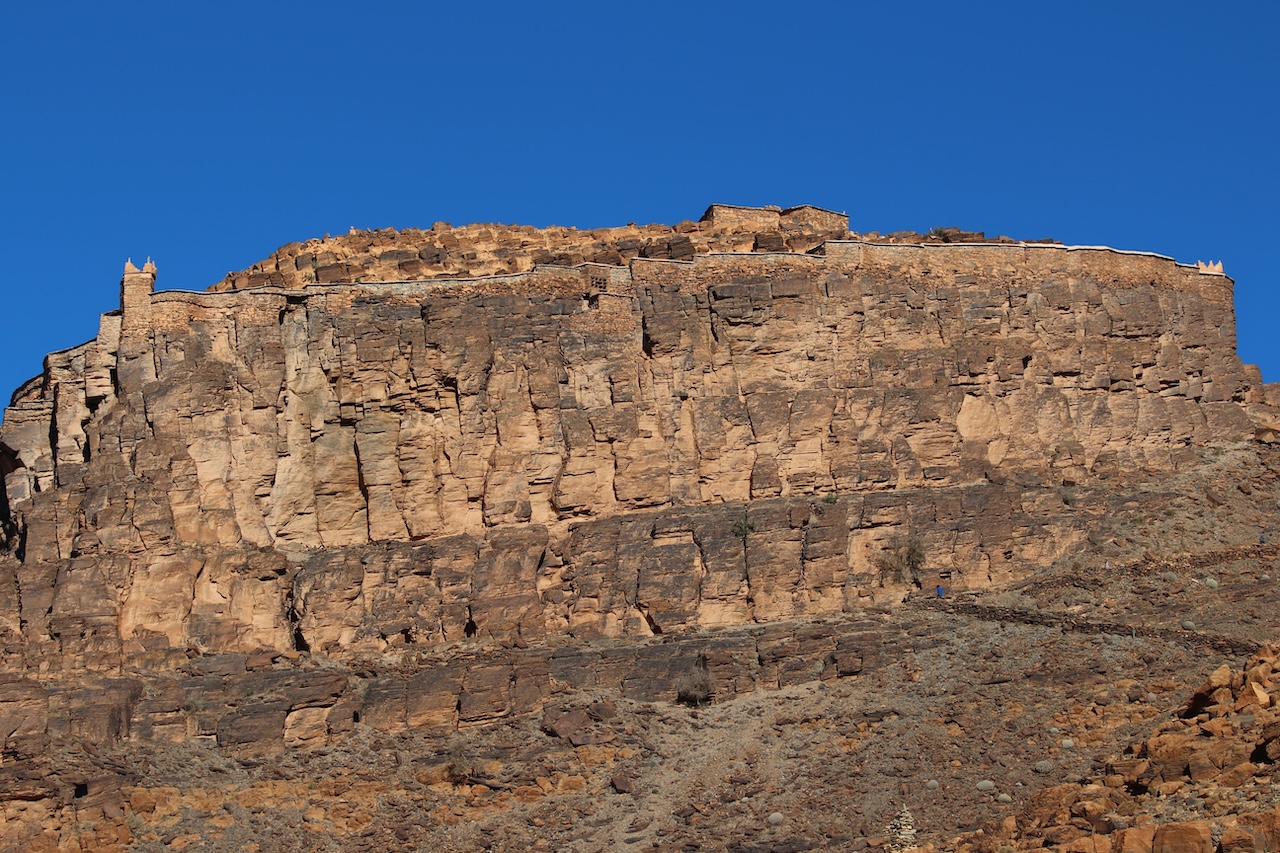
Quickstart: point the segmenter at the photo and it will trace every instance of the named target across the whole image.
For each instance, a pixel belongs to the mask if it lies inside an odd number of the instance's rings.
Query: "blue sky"
[[[415,3],[68,3],[10,4],[0,36],[3,89],[3,322],[0,326],[0,399],[41,369],[43,355],[93,337],[99,313],[116,307],[123,260],[156,260],[161,288],[202,289],[291,241],[359,228],[427,226],[437,220],[597,226],[696,219],[710,202],[821,206],[848,211],[855,231],[944,227],[1158,252],[1185,262],[1221,259],[1235,282],[1241,355],[1280,381],[1280,296],[1273,254],[1280,231],[1280,25],[1276,4],[1124,3],[533,3],[441,4]]]

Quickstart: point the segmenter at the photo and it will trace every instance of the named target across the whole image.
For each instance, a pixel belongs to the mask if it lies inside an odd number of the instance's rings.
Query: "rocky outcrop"
[[[1080,542],[1079,524],[1044,515],[1024,489],[1171,472],[1198,460],[1201,447],[1254,436],[1245,405],[1260,395],[1234,352],[1230,281],[1151,256],[1044,246],[973,245],[903,246],[827,241],[812,254],[700,255],[687,262],[636,260],[628,267],[543,268],[509,279],[251,289],[225,294],[153,293],[155,268],[125,272],[121,310],[104,316],[98,339],[50,357],[45,377],[17,395],[5,418],[7,509],[16,557],[9,586],[22,611],[10,624],[46,659],[113,671],[143,641],[207,650],[384,647],[396,637],[427,645],[475,634],[509,644],[559,634],[630,636],[840,611],[871,601],[879,587],[941,581],[965,587],[1014,576]],[[894,562],[907,544],[927,556],[928,578]]]
[[[43,375],[17,390],[0,429],[0,640],[8,685],[0,704],[5,754],[33,761],[55,740],[180,742],[204,738],[227,750],[267,751],[332,742],[356,726],[451,731],[542,710],[555,684],[608,688],[643,700],[675,699],[692,666],[711,671],[725,696],[809,680],[854,676],[883,658],[884,633],[858,621],[918,588],[979,589],[1006,583],[1083,546],[1105,506],[1075,505],[1064,489],[1168,477],[1199,465],[1214,448],[1267,437],[1274,401],[1236,354],[1230,279],[1157,256],[1045,244],[965,243],[972,235],[944,231],[919,244],[849,239],[847,218],[814,208],[754,209],[714,206],[700,224],[581,232],[491,227],[367,234],[290,247],[207,293],[155,292],[156,267],[125,267],[119,310],[103,315],[96,339],[48,357]],[[808,633],[790,620],[832,619]]]
[[[300,631],[327,648],[353,641],[359,627],[424,643],[462,634],[470,620],[497,640],[577,629],[605,636],[844,609],[885,580],[877,556],[893,535],[929,538],[930,564],[954,580],[1005,574],[1072,544],[1070,529],[1018,540],[1020,494],[997,486],[1011,470],[1044,484],[1176,469],[1208,442],[1246,439],[1252,426],[1240,405],[1252,391],[1234,355],[1228,283],[1151,257],[1036,247],[899,247],[829,242],[818,256],[704,257],[689,263],[635,262],[629,270],[541,270],[514,280],[251,291],[225,296],[152,293],[155,269],[126,272],[120,313],[105,315],[98,340],[51,357],[44,382],[19,396],[6,415],[8,510],[24,568],[19,584],[29,639],[66,614],[100,621],[91,646],[108,650],[138,636],[164,636],[173,647],[287,649]],[[406,569],[380,568],[360,550],[367,542],[430,542],[400,554]],[[366,621],[388,594],[421,607],[390,632]],[[998,503],[977,525],[960,506]],[[886,488],[911,500],[871,500],[863,495]],[[829,509],[791,498],[834,496]]]
[[[1224,663],[1194,692],[1178,717],[1159,726],[1149,738],[1135,743],[1106,763],[1105,773],[1084,783],[1055,786],[1038,793],[1025,815],[957,846],[957,850],[1038,849],[1051,844],[1068,851],[1132,851],[1136,853],[1176,849],[1196,853],[1237,850],[1270,850],[1280,843],[1280,809],[1254,810],[1242,805],[1258,798],[1257,790],[1268,791],[1280,750],[1280,716],[1273,697],[1277,650],[1268,646],[1238,670]],[[1238,791],[1252,796],[1233,796]]]

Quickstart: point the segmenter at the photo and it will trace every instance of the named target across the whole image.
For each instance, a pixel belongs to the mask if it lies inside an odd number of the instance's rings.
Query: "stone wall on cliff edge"
[[[1,566],[0,611],[18,669],[119,671],[123,661],[164,661],[170,649],[210,653],[303,648],[332,655],[443,645],[465,637],[520,648],[556,637],[638,637],[850,611],[919,583],[978,586],[1015,576],[1084,542],[1080,519],[1048,511],[1032,487],[1168,474],[1194,464],[1207,446],[1253,437],[1245,406],[1260,395],[1258,377],[1236,357],[1231,279],[1156,256],[1094,248],[1009,244],[889,245],[829,238],[805,253],[770,251],[753,238],[755,252],[697,253],[683,260],[634,257],[625,265],[540,266],[518,274],[425,282],[352,282],[207,293],[154,292],[155,266],[125,269],[120,310],[104,315],[95,340],[48,357],[43,378],[16,393],[0,431],[8,537],[14,556]],[[909,540],[927,554],[928,577],[909,578],[889,556]]]

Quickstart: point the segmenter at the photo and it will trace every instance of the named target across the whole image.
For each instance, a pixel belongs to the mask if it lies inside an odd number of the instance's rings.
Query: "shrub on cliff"
[[[913,584],[917,587],[921,586],[920,573],[925,563],[925,552],[922,540],[916,534],[912,533],[905,536],[893,537],[876,560],[877,566],[883,574],[894,581]]]
[[[695,662],[692,669],[688,674],[681,678],[677,685],[677,700],[682,703],[698,707],[708,703],[715,690],[704,657],[699,657]]]

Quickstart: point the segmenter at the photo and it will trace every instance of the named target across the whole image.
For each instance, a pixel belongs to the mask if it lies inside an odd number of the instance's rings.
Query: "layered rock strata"
[[[884,582],[968,585],[1011,576],[1074,545],[1080,532],[1039,512],[1024,487],[1168,473],[1194,462],[1203,446],[1253,437],[1244,403],[1261,391],[1235,355],[1230,281],[1155,257],[1092,249],[995,245],[899,246],[827,241],[812,254],[703,255],[686,262],[636,260],[628,267],[541,268],[518,276],[430,283],[362,283],[215,294],[153,292],[154,268],[126,272],[121,310],[104,316],[98,339],[50,357],[44,378],[21,389],[4,419],[8,525],[17,560],[9,562],[10,625],[41,658],[115,669],[126,650],[159,637],[176,649],[384,647],[395,636],[428,645],[469,635],[510,643],[556,634],[630,636],[839,611],[867,602]],[[916,551],[929,577],[893,576],[894,552]]]
[[[0,709],[6,756],[35,761],[57,738],[185,740],[268,749],[340,738],[352,725],[458,728],[540,709],[553,683],[605,684],[637,697],[674,699],[691,666],[712,667],[731,693],[861,672],[883,641],[858,616],[918,588],[976,589],[1012,580],[1083,545],[1096,514],[1063,499],[1063,487],[1168,476],[1197,466],[1213,447],[1266,437],[1267,391],[1236,355],[1231,281],[1217,271],[1109,249],[1001,242],[896,244],[849,239],[846,218],[813,208],[759,211],[721,207],[695,226],[673,229],[661,250],[626,232],[595,235],[597,255],[584,254],[582,233],[452,229],[470,271],[509,274],[412,281],[443,273],[354,236],[332,260],[295,245],[210,293],[155,292],[156,268],[126,266],[119,310],[104,314],[95,340],[48,357],[43,375],[18,389],[0,427],[1,521],[6,552],[0,559],[0,621],[7,686]],[[290,661],[395,662],[396,674],[311,672]],[[855,621],[808,636],[770,623],[846,614]],[[634,641],[617,647],[574,648],[581,641]],[[244,689],[262,701],[231,702]]]

